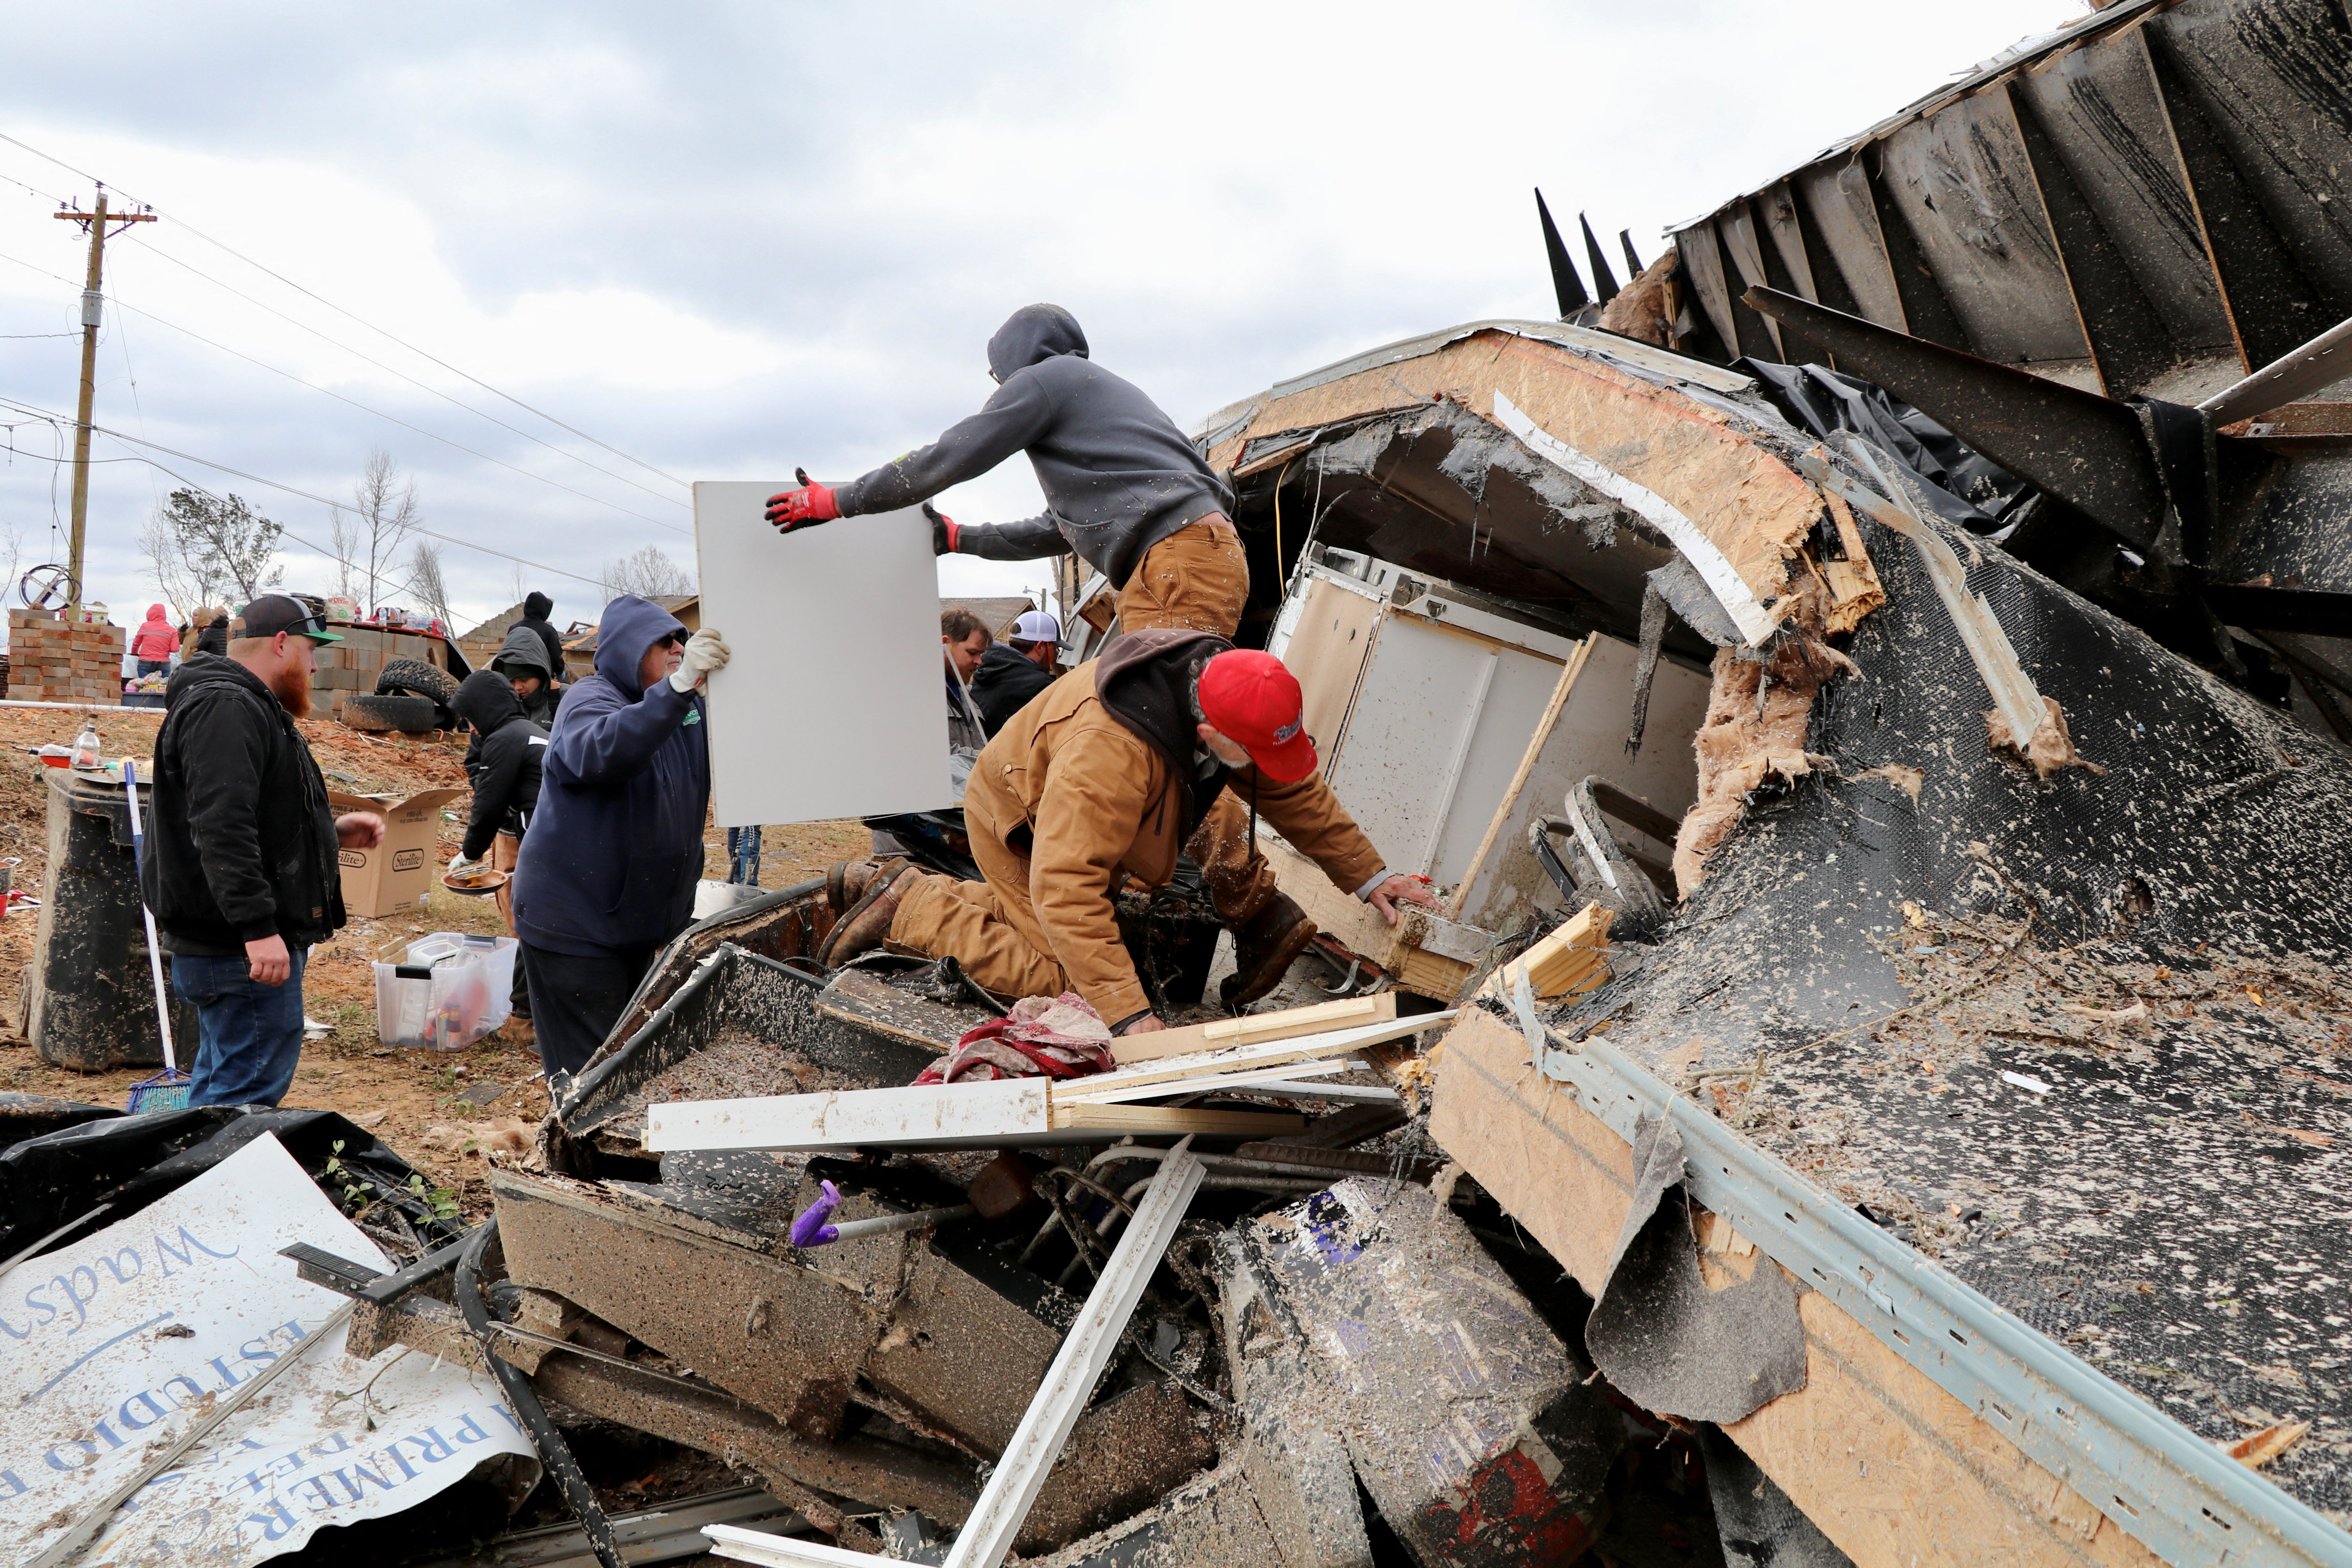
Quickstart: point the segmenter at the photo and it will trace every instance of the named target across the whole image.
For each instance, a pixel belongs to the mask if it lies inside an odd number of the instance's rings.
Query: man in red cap
[[[965,822],[984,883],[963,882],[897,862],[845,882],[849,904],[817,958],[833,966],[882,945],[927,957],[955,956],[976,983],[997,994],[1018,997],[1076,990],[1118,1034],[1161,1028],[1118,929],[1113,896],[1128,876],[1150,888],[1170,882],[1181,850],[1206,862],[1199,838],[1221,797],[1241,796],[1343,889],[1370,901],[1393,924],[1398,900],[1436,904],[1419,880],[1392,873],[1321,779],[1312,739],[1302,731],[1300,688],[1278,659],[1202,632],[1160,628],[1121,637],[1101,658],[1066,674],[1018,712],[982,752],[965,794]]]

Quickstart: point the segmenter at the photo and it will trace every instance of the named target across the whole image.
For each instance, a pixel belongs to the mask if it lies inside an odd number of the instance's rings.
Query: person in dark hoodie
[[[492,870],[512,872],[541,791],[548,731],[527,717],[512,686],[504,675],[488,670],[473,672],[460,684],[450,706],[475,734],[465,762],[473,799],[467,829],[450,869],[454,873],[480,863],[487,854]],[[526,1042],[534,1037],[526,972],[518,955],[511,993],[512,1013],[519,1026],[511,1037]],[[511,933],[515,929],[510,879],[493,895]]]
[[[310,713],[316,644],[341,640],[298,601],[273,594],[249,603],[228,629],[225,656],[188,660],[168,681],[166,718],[156,739],[149,836],[139,880],[163,947],[173,954],[172,983],[176,994],[198,1008],[199,1041],[191,1071],[190,1105],[277,1105],[291,1083],[303,1037],[302,977],[309,950],[345,923],[338,850],[373,848],[382,840],[383,819],[372,812],[333,816],[321,774],[294,721]]]
[[[988,737],[992,738],[1021,708],[1052,684],[1059,635],[1058,622],[1051,613],[1034,609],[1019,616],[1009,638],[987,647],[971,684],[971,698],[982,714]]]
[[[770,498],[767,519],[782,531],[843,518],[913,507],[1025,451],[1048,504],[1045,515],[1013,523],[961,526],[934,513],[934,550],[1000,560],[1028,560],[1074,553],[1110,579],[1124,631],[1174,626],[1232,637],[1247,597],[1248,574],[1237,532],[1224,512],[1233,493],[1169,416],[1134,384],[1090,362],[1086,336],[1069,311],[1040,303],[1015,311],[987,344],[990,373],[1000,387],[980,412],[948,429],[937,441],[835,489],[815,483]]]
[[[624,595],[608,603],[599,625],[594,672],[568,689],[546,750],[537,813],[522,843],[514,882],[513,919],[521,943],[540,1057],[549,1073],[576,1073],[598,1048],[660,948],[688,924],[704,861],[703,830],[710,784],[702,681],[728,662],[730,650],[713,627],[688,636],[678,619],[645,598]]]
[[[1370,902],[1394,924],[1399,900],[1435,905],[1425,883],[1388,870],[1381,856],[1318,774],[1314,744],[1302,731],[1300,687],[1277,658],[1203,633],[1156,629],[1119,638],[1101,658],[1066,673],[1020,711],[982,752],[963,801],[971,850],[986,880],[979,887],[896,862],[881,868],[838,868],[827,882],[848,903],[816,958],[835,966],[888,942],[894,951],[956,959],[977,984],[1005,998],[1077,992],[1118,1034],[1162,1028],[1119,933],[1114,895],[1128,876],[1151,888],[1170,882],[1179,856],[1220,796],[1239,793],[1340,889]]]
[[[566,668],[562,638],[549,618],[554,602],[544,593],[534,591],[524,600],[522,618],[515,623],[516,626],[527,628],[541,642],[546,657],[543,664],[551,681],[559,685],[562,682]]]
[[[1122,633],[1172,627],[1234,637],[1248,597],[1249,574],[1239,536],[1225,512],[1233,493],[1176,426],[1141,390],[1090,361],[1087,338],[1070,312],[1042,303],[1016,310],[988,342],[989,372],[1000,387],[980,412],[951,427],[931,444],[836,489],[812,483],[770,498],[766,516],[781,531],[915,505],[1025,450],[1048,506],[1045,515],[1014,523],[961,526],[932,511],[934,551],[1021,561],[1073,552],[1111,581]],[[1238,1005],[1272,987],[1317,929],[1282,891],[1256,847],[1244,810],[1229,795],[1216,800],[1195,853],[1218,914],[1234,931],[1238,963],[1250,983],[1227,998]]]
[[[551,731],[562,692],[556,678],[562,668],[560,651],[551,661],[545,639],[527,623],[519,622],[508,630],[488,668],[507,679],[525,717]]]

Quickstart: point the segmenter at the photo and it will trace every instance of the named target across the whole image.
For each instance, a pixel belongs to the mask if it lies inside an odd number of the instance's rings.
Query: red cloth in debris
[[[1015,1003],[1009,1016],[967,1030],[951,1051],[913,1080],[918,1085],[1031,1076],[1067,1079],[1106,1072],[1113,1067],[1109,1031],[1094,1009],[1075,993],[1066,993],[1057,998],[1030,997]]]

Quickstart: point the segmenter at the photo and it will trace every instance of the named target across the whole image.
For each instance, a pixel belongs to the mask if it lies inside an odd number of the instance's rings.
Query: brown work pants
[[[1036,912],[1031,891],[1032,863],[1027,856],[1011,847],[978,791],[967,795],[964,817],[971,853],[986,880],[977,883],[910,868],[887,937],[893,948],[928,957],[955,956],[971,980],[988,991],[1008,999],[1058,994],[1074,988]],[[1256,865],[1272,892],[1272,874],[1247,846],[1213,838],[1218,817],[1213,810],[1185,847],[1205,869],[1213,864]],[[1247,834],[1247,814],[1235,813],[1238,832]]]
[[[987,880],[978,884],[912,869],[888,936],[894,945],[931,958],[953,954],[977,984],[1007,997],[1057,994],[1071,988],[1030,899],[1030,859],[1010,847],[972,795],[966,797],[966,822],[972,855]],[[1248,569],[1237,531],[1220,513],[1187,526],[1152,546],[1117,598],[1121,631],[1168,627],[1204,630],[1230,638],[1237,629],[1248,593]],[[1228,791],[1216,801],[1185,848],[1202,870],[1213,905],[1226,924],[1239,926],[1256,914],[1277,889],[1270,868],[1253,846],[1247,806]]]
[[[1248,598],[1249,572],[1237,531],[1222,514],[1211,514],[1152,545],[1116,601],[1122,632],[1166,627],[1208,631],[1230,639],[1234,636]],[[1253,844],[1247,806],[1229,790],[1214,804],[1185,850],[1202,868],[1213,906],[1226,925],[1238,927],[1258,913],[1276,889],[1271,869]]]

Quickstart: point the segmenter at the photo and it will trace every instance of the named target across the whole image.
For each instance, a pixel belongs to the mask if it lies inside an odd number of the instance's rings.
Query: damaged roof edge
[[[1203,448],[1213,447],[1243,429],[1265,404],[1368,370],[1423,356],[1483,331],[1494,331],[1550,343],[1612,363],[1644,378],[1695,384],[1726,395],[1752,392],[1758,384],[1748,375],[1620,335],[1561,322],[1517,319],[1493,319],[1474,321],[1382,345],[1275,384],[1264,392],[1230,403],[1204,417],[1189,434]]]

